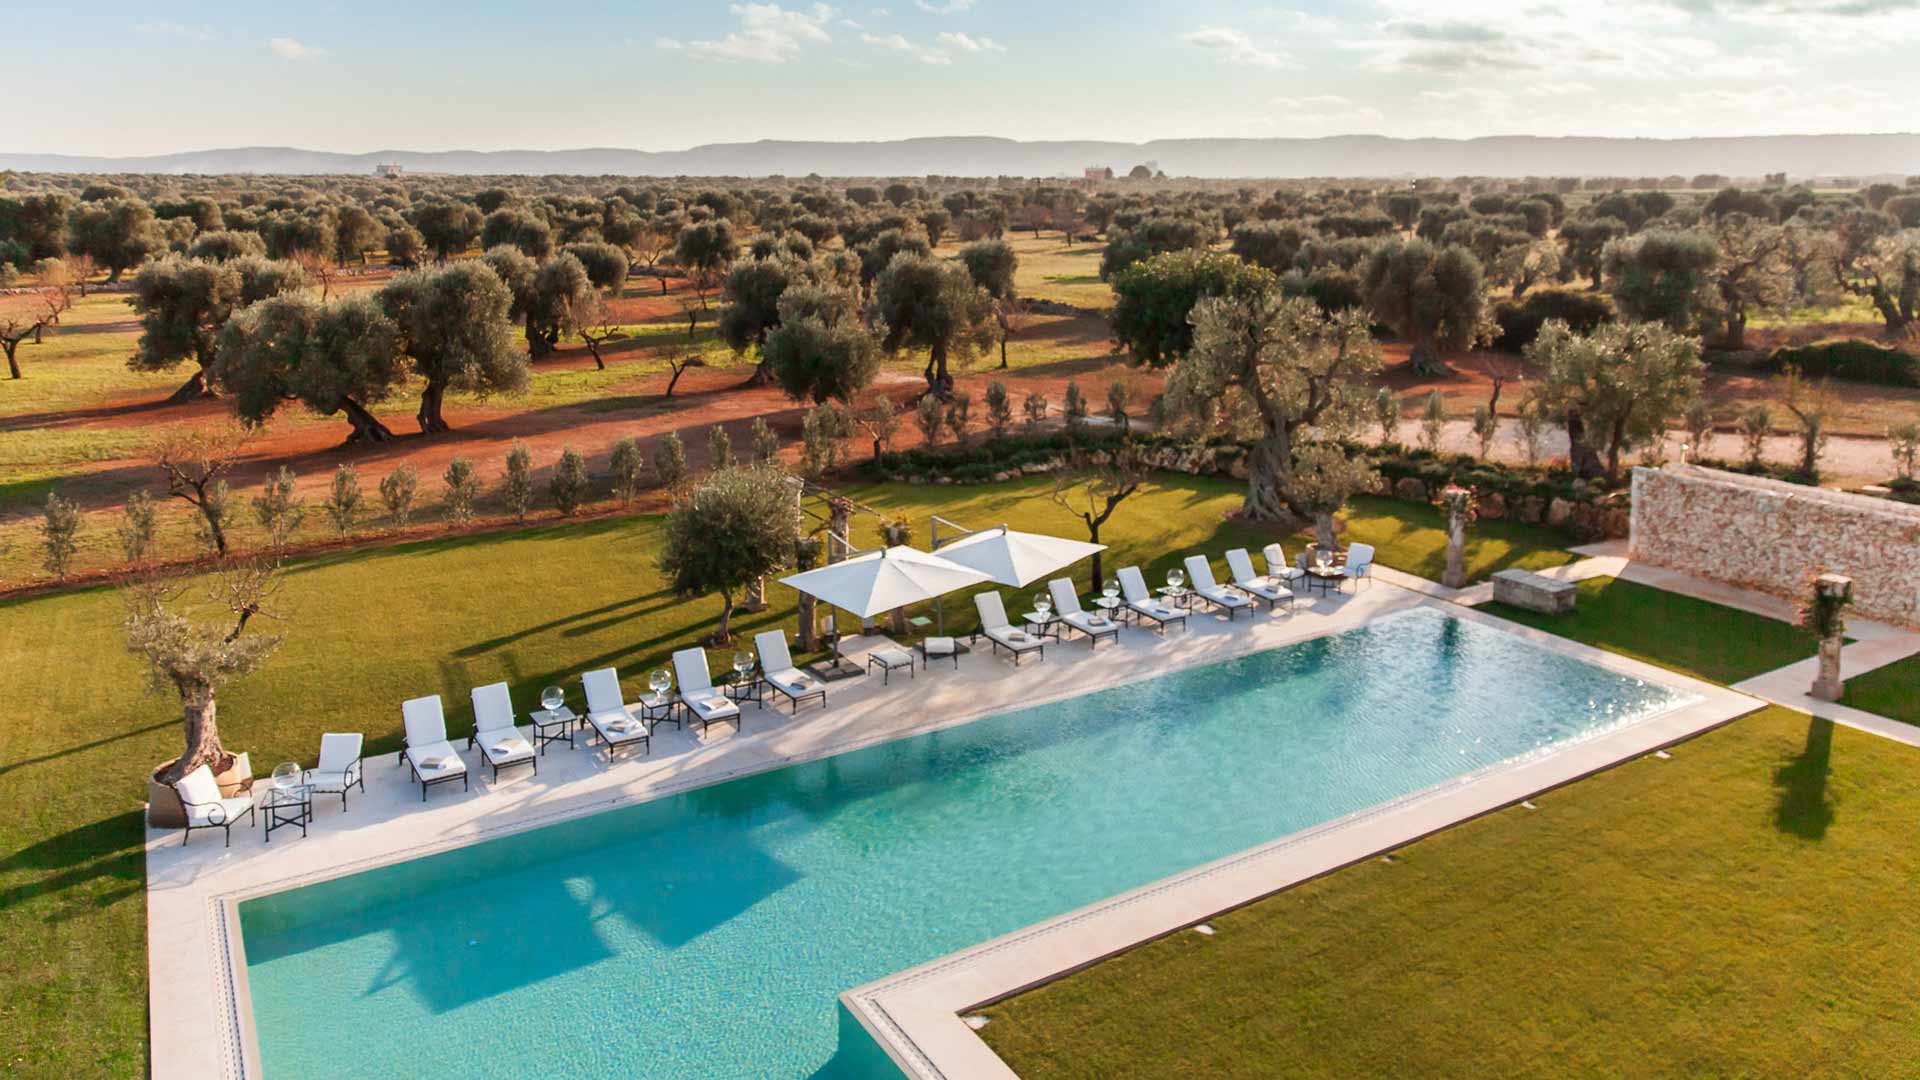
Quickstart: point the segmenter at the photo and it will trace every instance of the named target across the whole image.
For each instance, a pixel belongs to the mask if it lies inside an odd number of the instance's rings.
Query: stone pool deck
[[[183,848],[177,831],[150,831],[147,844],[149,985],[168,989],[149,1000],[154,1077],[259,1077],[236,904],[251,898],[757,772],[1357,627],[1378,616],[1424,606],[1500,627],[1582,660],[1700,695],[1699,703],[1569,747],[1280,840],[846,993],[842,1002],[911,1076],[1011,1076],[960,1018],[966,1010],[1241,903],[1698,732],[1759,706],[1757,699],[1472,612],[1473,596],[1381,568],[1377,582],[1349,593],[1299,598],[1292,613],[1260,611],[1251,622],[1196,613],[1188,633],[1129,629],[1094,652],[1082,641],[1048,644],[1046,659],[1019,667],[982,647],[955,666],[944,660],[884,687],[878,674],[831,683],[829,708],[744,707],[744,731],[718,727],[704,737],[662,726],[651,756],[608,761],[600,747],[550,748],[537,775],[520,768],[492,783],[476,751],[464,751],[473,790],[437,786],[426,799],[391,754],[366,761],[366,793],[353,792],[347,812],[322,795],[308,837],[284,829],[267,845],[258,829],[236,829],[231,850],[207,832]],[[1621,569],[1602,557],[1562,568],[1584,576]],[[398,730],[398,702],[392,716],[340,726]]]
[[[308,837],[286,828],[264,843],[260,828],[235,828],[230,850],[217,834],[201,832],[185,847],[177,830],[149,830],[146,847],[148,950],[150,993],[151,1060],[156,1078],[259,1077],[236,904],[247,899],[802,761],[815,759],[992,715],[1359,626],[1372,618],[1432,601],[1383,582],[1333,596],[1300,597],[1294,609],[1235,621],[1195,611],[1189,632],[1129,628],[1094,652],[1081,640],[1048,644],[1043,662],[1029,656],[1018,669],[1005,654],[991,656],[984,640],[955,667],[946,659],[883,686],[879,673],[830,683],[828,709],[808,704],[795,717],[782,705],[744,706],[744,731],[718,726],[705,736],[661,726],[650,756],[624,756],[610,764],[599,746],[550,747],[537,773],[517,768],[491,782],[478,752],[459,745],[473,786],[437,785],[422,803],[419,787],[391,753],[365,760],[366,792],[353,791],[344,814],[337,799],[318,796]],[[383,734],[400,728],[398,701],[391,716],[342,719],[338,729]],[[578,681],[568,688],[578,704]],[[521,700],[521,715],[536,703]]]

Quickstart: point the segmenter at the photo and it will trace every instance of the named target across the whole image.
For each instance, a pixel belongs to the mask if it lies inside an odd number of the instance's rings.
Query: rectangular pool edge
[[[238,930],[239,904],[247,900],[803,763],[976,722],[1010,709],[1035,706],[1330,636],[1422,609],[1500,629],[1602,667],[1670,686],[1693,681],[1399,588],[1386,588],[1340,597],[1258,627],[1201,621],[1190,633],[1163,640],[1139,636],[1135,646],[1090,653],[1062,650],[1065,664],[1077,677],[1051,682],[1038,692],[1012,668],[974,666],[965,677],[924,688],[932,698],[960,696],[962,703],[941,716],[934,702],[924,702],[936,718],[899,719],[902,689],[861,685],[823,726],[813,717],[781,718],[773,727],[748,734],[745,749],[761,756],[743,763],[698,756],[716,748],[702,744],[691,757],[652,758],[642,772],[611,768],[588,754],[577,759],[584,781],[515,789],[526,802],[503,803],[485,788],[464,804],[433,803],[437,815],[407,804],[402,824],[373,830],[375,853],[297,872],[271,872],[286,865],[234,851],[231,863],[199,847],[175,857],[171,833],[148,833],[149,984],[186,990],[150,1001],[153,1076],[260,1076],[258,1042],[250,1019],[244,945]],[[307,858],[307,844],[288,854],[295,866],[326,860]]]
[[[1749,695],[1465,608],[1437,601],[1422,605],[1442,608],[1451,616],[1501,630],[1574,658],[1694,695],[1697,700],[1589,738],[1577,739],[1544,755],[1519,760],[1461,783],[1442,785],[1256,846],[848,990],[841,995],[841,1006],[906,1076],[918,1080],[963,1077],[973,1080],[1014,1080],[1016,1075],[961,1018],[968,1012],[1067,976],[1143,944],[1552,789],[1558,788],[1733,721],[1767,704]]]

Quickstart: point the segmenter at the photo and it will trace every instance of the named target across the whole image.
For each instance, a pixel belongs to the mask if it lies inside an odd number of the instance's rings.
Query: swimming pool
[[[1358,629],[737,780],[242,903],[240,914],[261,1061],[268,1076],[361,1077],[810,1077],[834,1072],[839,991],[1249,847],[1518,757],[1659,713],[1693,698],[1541,647],[1506,632],[1420,608]]]

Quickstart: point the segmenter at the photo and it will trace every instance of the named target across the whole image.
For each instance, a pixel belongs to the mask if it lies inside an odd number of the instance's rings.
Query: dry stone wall
[[[1855,579],[1855,611],[1866,617],[1920,627],[1920,506],[1693,466],[1669,466],[1633,470],[1630,551],[1634,560],[1800,600],[1811,575],[1830,571]]]

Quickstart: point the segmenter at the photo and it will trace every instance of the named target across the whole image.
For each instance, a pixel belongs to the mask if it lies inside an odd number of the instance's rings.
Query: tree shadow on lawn
[[[1810,717],[1803,751],[1774,772],[1774,786],[1780,790],[1775,813],[1775,824],[1779,830],[1812,841],[1822,840],[1835,817],[1834,806],[1828,795],[1833,721],[1817,717]]]
[[[47,922],[60,922],[84,913],[84,909],[104,908],[144,890],[143,809],[136,808],[88,823],[40,841],[0,859],[0,876],[21,873],[41,875],[28,883],[0,890],[0,910],[16,911],[19,906],[37,897],[50,897],[104,880],[115,884],[106,891],[86,894],[83,903],[66,902],[43,919]]]

